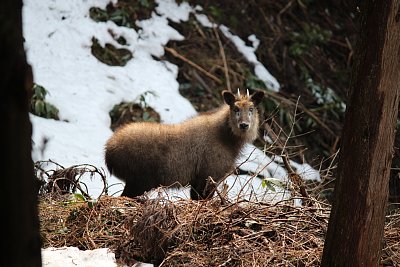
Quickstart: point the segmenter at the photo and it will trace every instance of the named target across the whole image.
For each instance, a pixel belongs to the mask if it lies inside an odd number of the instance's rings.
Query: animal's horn
[[[240,98],[240,89],[238,87],[237,95],[238,93],[238,98]]]
[[[247,88],[247,96],[250,97],[249,90]]]

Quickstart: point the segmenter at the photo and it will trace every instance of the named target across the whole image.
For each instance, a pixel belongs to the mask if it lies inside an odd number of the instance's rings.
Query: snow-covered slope
[[[34,82],[45,87],[50,92],[46,99],[60,110],[60,121],[42,118],[32,115],[34,148],[33,153],[34,160],[52,160],[66,167],[78,164],[90,164],[105,169],[104,160],[104,144],[111,135],[109,111],[122,101],[132,101],[150,90],[156,94],[146,94],[146,103],[159,113],[163,123],[177,123],[197,113],[189,102],[179,94],[177,78],[178,67],[166,61],[155,61],[151,55],[159,57],[164,54],[164,45],[170,40],[182,40],[186,38],[168,24],[168,19],[176,22],[186,23],[191,12],[195,14],[201,24],[209,27],[216,26],[210,23],[203,14],[197,14],[201,7],[192,7],[186,2],[178,4],[173,0],[157,0],[156,10],[149,19],[136,22],[141,27],[140,31],[118,26],[112,22],[95,22],[89,16],[89,8],[94,7],[105,8],[109,0],[73,0],[69,1],[57,0],[38,1],[32,0],[25,0],[23,11],[24,36],[28,60],[33,69]],[[254,66],[255,73],[275,90],[279,90],[279,83],[258,60],[254,52],[259,45],[257,38],[249,33],[253,46],[248,46],[225,26],[221,25],[220,28],[226,36],[232,40],[237,48]],[[261,174],[285,180],[286,171],[278,164],[258,149],[248,145],[238,163],[243,162],[251,154],[250,159],[241,167],[253,171],[261,170]],[[130,50],[134,56],[124,67],[109,66],[101,62],[91,54],[92,37],[97,38],[102,46],[107,43]],[[264,194],[265,189],[261,187],[261,181],[257,178],[250,184],[247,177],[240,177],[239,182],[230,176],[227,183],[234,188],[229,194],[234,198],[239,191],[244,194],[256,189],[258,195]],[[102,181],[88,180],[89,193],[96,198],[102,190]],[[319,173],[307,165],[298,165],[298,169],[309,179],[319,179]],[[109,177],[110,193],[117,193],[123,188],[123,184],[113,176]],[[127,44],[123,46],[116,42],[110,32],[127,40]],[[246,184],[250,191],[242,190],[240,184]],[[43,150],[44,139],[46,144]]]

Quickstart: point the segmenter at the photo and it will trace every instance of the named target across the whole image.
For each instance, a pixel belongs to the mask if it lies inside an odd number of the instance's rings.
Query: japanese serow
[[[134,197],[159,186],[182,185],[190,184],[191,188],[190,194],[192,199],[201,199],[208,198],[213,191],[206,187],[207,179],[210,175],[217,183],[235,169],[235,162],[245,144],[253,142],[258,135],[259,117],[257,107],[264,97],[264,92],[257,91],[251,95],[247,94],[242,94],[238,91],[237,95],[227,91],[222,92],[225,104],[214,111],[202,113],[179,124],[163,124],[151,122],[141,122],[131,123],[120,127],[106,143],[105,152],[105,162],[110,172],[126,183],[121,196]]]

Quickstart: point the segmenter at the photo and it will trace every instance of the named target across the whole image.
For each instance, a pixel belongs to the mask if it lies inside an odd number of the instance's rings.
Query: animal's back
[[[168,158],[171,148],[179,142],[178,133],[178,129],[172,125],[164,125],[156,123],[133,123],[123,126],[115,132],[113,136],[109,140],[106,145],[106,153],[105,157],[107,166],[112,174],[125,181],[134,174],[139,175],[140,173],[152,171],[153,173],[160,168],[155,169],[151,166],[159,165]]]

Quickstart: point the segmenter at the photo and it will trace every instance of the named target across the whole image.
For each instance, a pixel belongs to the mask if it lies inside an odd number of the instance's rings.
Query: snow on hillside
[[[66,167],[78,164],[90,164],[104,169],[104,144],[111,134],[109,112],[116,103],[135,100],[149,90],[156,94],[146,94],[146,102],[160,114],[163,123],[177,123],[196,114],[190,102],[179,94],[177,78],[178,67],[168,62],[155,60],[151,57],[164,55],[163,46],[170,40],[184,40],[183,36],[168,24],[168,19],[177,22],[187,21],[192,11],[203,25],[213,26],[203,14],[197,14],[201,7],[191,7],[186,1],[179,5],[172,0],[158,0],[156,10],[149,19],[136,22],[142,29],[138,32],[130,28],[120,27],[112,22],[95,22],[89,16],[89,7],[99,7],[104,9],[109,0],[67,1],[58,0],[48,1],[24,0],[23,16],[25,44],[28,61],[32,65],[35,83],[42,85],[50,92],[46,100],[60,109],[60,122],[31,115],[33,126],[33,160],[45,160],[50,159]],[[275,90],[279,89],[278,82],[257,59],[254,53],[260,43],[254,35],[250,35],[254,47],[246,46],[244,41],[230,32],[226,26],[221,25],[220,29],[255,67],[255,75],[269,84]],[[97,38],[103,46],[107,43],[130,50],[135,56],[123,67],[109,66],[101,62],[91,54],[92,36]],[[252,146],[248,146],[239,162],[243,162],[251,153],[250,160],[244,164],[243,168],[253,171],[261,170],[261,175],[283,179],[287,176],[285,170],[277,163]],[[299,165],[298,168],[307,179],[319,179],[319,174],[308,165]],[[109,177],[110,194],[118,194],[124,186],[116,177]],[[95,198],[102,190],[102,182],[87,180],[91,194]],[[110,33],[123,37],[128,41],[126,45],[118,44]],[[265,191],[260,185],[259,179],[255,179],[253,186]],[[247,177],[241,177],[242,183],[246,183]],[[233,176],[227,183],[233,185]],[[47,143],[43,150],[44,139]],[[230,193],[235,195],[237,190]]]
[[[182,40],[186,38],[168,24],[168,19],[183,23],[187,21],[190,13],[194,13],[201,24],[209,27],[213,26],[204,15],[199,13],[202,7],[192,7],[186,2],[178,4],[173,0],[156,0],[157,6],[150,19],[136,22],[141,27],[140,31],[118,26],[112,22],[95,22],[89,16],[89,8],[94,7],[105,8],[110,0],[46,0],[24,0],[23,15],[23,27],[28,61],[33,68],[34,82],[46,88],[50,94],[45,99],[59,109],[60,120],[44,119],[34,115],[30,116],[33,126],[33,139],[34,143],[32,155],[34,160],[52,160],[66,167],[78,164],[90,164],[105,169],[104,158],[104,144],[111,135],[109,112],[115,104],[125,101],[132,101],[150,90],[156,94],[146,94],[146,102],[160,114],[163,123],[177,123],[197,114],[190,102],[179,94],[177,78],[178,67],[166,61],[155,61],[152,56],[161,56],[165,53],[163,46],[170,40]],[[74,248],[69,249],[48,249],[43,251],[44,266],[69,266],[77,262],[82,266],[115,266],[112,254],[103,250],[97,254],[80,253]],[[267,177],[285,179],[287,173],[279,164],[279,156],[273,161],[260,150],[248,145],[238,163],[248,160],[241,166],[245,169],[259,172]],[[255,52],[259,44],[258,38],[248,33],[253,46],[246,46],[244,41],[234,35],[225,25],[220,27],[226,37],[232,40],[237,48],[254,67],[255,74],[274,90],[279,90],[279,83],[257,59]],[[135,56],[123,67],[109,66],[96,59],[91,53],[92,37],[96,37],[102,46],[107,43],[130,50]],[[261,180],[256,178],[250,183],[247,176],[240,176],[238,180],[233,177],[228,178],[228,184],[234,189],[229,192],[229,197],[236,198],[241,186],[246,185],[245,190],[240,193],[246,195],[254,191],[260,196],[266,192],[261,186]],[[307,179],[319,179],[319,173],[306,164],[293,163],[294,167]],[[118,195],[124,185],[117,179],[107,173],[110,193]],[[88,180],[89,193],[95,198],[103,190],[101,181]],[[117,36],[123,36],[127,41],[127,45],[119,45],[111,35],[110,30]],[[287,192],[282,190],[273,196],[280,200]],[[177,192],[185,197],[189,196],[187,190]],[[101,257],[105,257],[103,261],[94,262],[93,258]],[[54,255],[64,254],[65,262]]]

